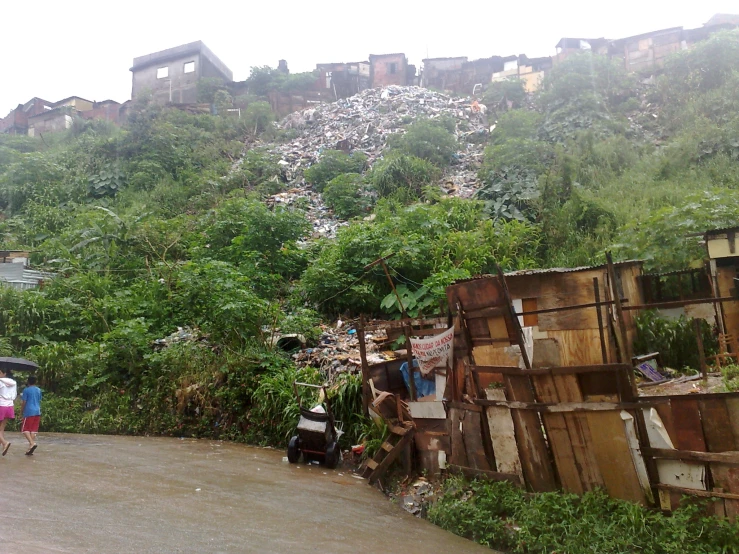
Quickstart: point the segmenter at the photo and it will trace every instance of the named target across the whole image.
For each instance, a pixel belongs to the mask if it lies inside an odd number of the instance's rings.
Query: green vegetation
[[[321,154],[320,161],[304,171],[304,175],[306,182],[312,185],[318,192],[322,192],[326,184],[333,179],[347,173],[361,174],[363,172],[367,162],[366,156],[360,152],[353,153],[351,155],[339,150],[327,150]]]
[[[455,129],[454,121],[442,119],[420,119],[410,124],[403,135],[392,135],[389,140],[389,146],[405,154],[423,159],[439,167],[443,167],[449,165],[457,151],[458,147],[456,139],[453,133]]]
[[[382,200],[375,207],[375,219],[370,222],[358,221],[341,230],[335,240],[319,242],[314,260],[302,276],[300,287],[307,300],[326,313],[341,313],[345,311],[373,313],[380,312],[382,299],[391,292],[382,268],[378,267],[363,275],[363,267],[378,258],[393,253],[397,254],[388,262],[397,281],[433,299],[430,303],[417,296],[415,302],[427,309],[426,314],[438,313],[444,298],[444,288],[457,279],[494,271],[497,264],[508,270],[534,266],[539,237],[535,227],[525,222],[495,222],[484,216],[482,203],[449,197],[434,205],[420,204],[405,206],[398,201]],[[395,316],[398,307],[384,302],[383,308]]]
[[[678,319],[660,317],[655,310],[647,310],[638,315],[635,320],[637,333],[634,342],[634,350],[637,355],[655,352],[660,352],[663,364],[671,369],[680,370],[690,369],[699,370],[700,366],[695,329],[691,320],[682,315]],[[704,320],[699,320],[703,345],[706,356],[711,356],[718,351],[717,339],[708,323]]]
[[[725,366],[721,369],[724,385],[728,392],[739,392],[739,365],[734,364],[732,365]]]
[[[411,155],[391,153],[388,157],[376,163],[372,169],[369,178],[377,193],[382,197],[395,196],[408,204],[421,198],[425,188],[438,179],[441,173],[438,167],[426,160]]]
[[[323,198],[327,205],[334,210],[334,212],[339,218],[347,219],[367,213],[371,208],[373,202],[368,189],[362,176],[356,173],[345,173],[334,178],[327,183],[323,192]]]
[[[739,216],[737,205],[739,143],[736,139],[739,71],[739,33],[720,33],[671,59],[654,86],[641,85],[619,65],[587,52],[556,65],[533,98],[537,111],[517,107],[501,115],[491,136],[479,177],[485,183],[478,193],[491,218],[529,220],[542,229],[540,263],[545,266],[574,266],[601,261],[604,250],[611,248],[622,258],[644,258],[648,269],[665,270],[682,268],[698,263],[703,254],[697,239],[685,239],[688,233],[735,224]]]
[[[440,496],[428,510],[428,519],[443,528],[491,548],[526,554],[564,552],[571,554],[597,553],[601,554],[641,552],[653,554],[700,554],[736,552],[739,547],[739,524],[704,516],[701,504],[688,502],[670,515],[665,515],[633,503],[611,499],[602,491],[589,492],[581,496],[558,493],[543,493],[530,495],[506,482],[467,482],[459,478],[450,478],[445,483]]]
[[[203,80],[199,99],[215,104],[219,115],[194,115],[137,99],[124,126],[77,120],[70,130],[39,138],[0,136],[0,233],[3,249],[30,249],[34,266],[57,274],[40,290],[24,292],[0,287],[0,353],[30,357],[41,364],[41,385],[47,390],[46,421],[50,430],[206,436],[283,446],[297,413],[290,385],[295,377],[314,383],[327,381],[348,442],[377,446],[383,431],[360,415],[359,378],[310,368],[297,370],[290,357],[273,346],[277,334],[300,333],[313,345],[322,319],[337,315],[399,317],[400,307],[380,267],[362,270],[369,263],[390,253],[389,268],[410,315],[432,315],[444,307],[444,288],[455,280],[493,271],[600,263],[609,248],[621,259],[644,258],[648,271],[698,267],[704,250],[691,233],[737,223],[739,211],[739,33],[721,33],[671,58],[655,84],[645,85],[617,65],[587,52],[556,65],[538,93],[527,96],[517,80],[491,84],[483,95],[493,132],[474,137],[487,142],[479,176],[483,184],[475,199],[445,198],[438,185],[460,148],[452,121],[404,119],[405,133],[397,133],[372,167],[364,154],[327,150],[303,175],[338,217],[352,220],[331,239],[311,240],[312,218],[305,205],[264,204],[265,197],[285,190],[286,175],[268,143],[293,138],[297,130],[275,130],[266,94],[302,90],[316,79],[313,74],[288,75],[268,68],[253,68],[247,96],[232,99],[222,85]],[[645,314],[640,321],[640,350],[660,350],[677,369],[692,365],[693,337],[687,321],[667,323]],[[534,552],[554,524],[539,531],[532,526],[526,546]],[[594,494],[564,508],[575,513],[603,500]],[[674,540],[666,522],[654,519],[655,536]],[[499,536],[508,536],[508,527],[491,518]],[[175,333],[188,338],[163,345],[160,340]],[[687,541],[700,535],[689,517]],[[735,387],[736,376],[727,368],[726,387]],[[232,104],[243,106],[240,119],[227,110]],[[722,531],[712,527],[708,541],[719,540]],[[623,508],[608,504],[609,513],[622,514]],[[519,526],[527,519],[516,511]]]

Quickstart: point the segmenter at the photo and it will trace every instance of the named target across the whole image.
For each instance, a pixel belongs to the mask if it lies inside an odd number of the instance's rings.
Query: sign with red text
[[[420,339],[416,338],[411,338],[412,354],[418,360],[420,372],[425,376],[432,371],[434,367],[441,366],[445,366],[447,362],[451,358],[454,338],[454,329],[453,327],[440,334],[427,338]]]

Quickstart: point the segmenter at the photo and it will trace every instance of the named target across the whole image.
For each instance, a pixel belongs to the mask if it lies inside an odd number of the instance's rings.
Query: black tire
[[[299,436],[294,436],[290,439],[287,451],[287,456],[289,463],[297,463],[300,457],[299,440]]]
[[[338,466],[340,459],[340,450],[336,442],[330,442],[326,450],[324,465],[330,469],[334,469]]]

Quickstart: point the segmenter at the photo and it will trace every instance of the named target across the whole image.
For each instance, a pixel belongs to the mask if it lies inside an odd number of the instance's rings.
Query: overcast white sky
[[[0,85],[0,117],[36,95],[52,102],[74,95],[98,101],[110,98],[121,102],[130,98],[131,76],[129,69],[134,57],[201,39],[233,71],[236,81],[247,78],[251,66],[268,65],[275,67],[279,59],[286,59],[292,72],[312,70],[319,62],[362,61],[371,53],[405,52],[411,62],[420,67],[422,58],[464,55],[472,59],[497,55],[527,54],[532,57],[554,54],[554,46],[562,36],[619,38],[674,26],[699,27],[715,13],[739,13],[738,0],[671,1],[627,0],[609,3],[592,0],[537,0],[506,2],[485,0],[447,1],[376,0],[372,1],[335,0],[242,2],[215,0],[197,2],[158,0],[131,0],[117,3],[83,0],[67,3],[45,0],[29,3],[0,1],[0,44],[4,53]]]

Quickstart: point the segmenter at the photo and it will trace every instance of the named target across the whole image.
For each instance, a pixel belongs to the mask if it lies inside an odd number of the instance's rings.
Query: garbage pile
[[[153,340],[152,346],[155,350],[159,350],[177,343],[188,342],[207,342],[207,336],[203,335],[199,329],[190,327],[189,326],[183,327],[178,326],[176,331],[166,337]]]
[[[361,359],[359,347],[359,341],[356,330],[351,324],[346,324],[340,320],[334,325],[322,325],[322,334],[315,347],[303,349],[292,355],[297,367],[315,367],[323,371],[329,378],[335,374],[344,372],[361,373]],[[365,334],[365,342],[367,354],[367,360],[370,365],[395,358],[394,352],[380,349],[387,343],[387,336],[383,330]]]
[[[455,98],[420,87],[389,86],[381,89],[369,89],[351,97],[290,114],[278,126],[283,129],[294,129],[299,135],[287,143],[273,145],[269,151],[280,156],[280,163],[291,190],[272,196],[271,203],[289,204],[306,201],[311,209],[315,234],[319,236],[333,236],[342,223],[335,219],[322,202],[320,195],[312,191],[303,178],[303,171],[319,160],[321,152],[330,149],[364,152],[370,166],[381,157],[389,136],[405,132],[404,126],[420,117],[436,118],[449,115],[456,123],[455,134],[460,145],[454,164],[448,169],[439,184],[447,194],[462,197],[471,197],[478,186],[477,171],[482,161],[485,136],[490,132],[484,108],[471,98]]]
[[[401,486],[397,494],[391,494],[402,506],[406,511],[418,517],[425,518],[427,509],[429,504],[434,501],[434,498],[437,493],[438,483],[435,487],[424,477],[419,477],[416,481],[406,486]]]

